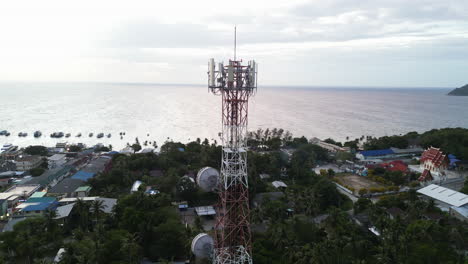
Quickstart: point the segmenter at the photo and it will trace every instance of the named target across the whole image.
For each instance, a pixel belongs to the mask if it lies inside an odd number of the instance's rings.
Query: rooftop
[[[30,198],[26,201],[23,203],[47,203],[56,201],[56,198],[54,197],[41,197],[37,198]]]
[[[75,191],[76,192],[87,192],[91,190],[91,187],[89,186],[82,186],[78,187]]]
[[[71,166],[63,166],[65,167],[60,167],[49,170],[37,177],[33,177],[30,181],[27,182],[30,184],[40,184],[44,186],[49,184],[54,180],[64,175],[69,172],[72,168]]]
[[[364,156],[366,157],[375,156],[382,156],[392,154],[394,154],[394,151],[391,149],[384,149],[380,150],[374,150],[360,151],[359,153]]]
[[[452,206],[451,209],[457,212],[466,218],[468,218],[468,205],[463,206],[459,207]]]
[[[68,217],[72,210],[75,204],[76,203],[70,203],[72,204],[63,205],[65,206],[60,206],[56,208],[56,215],[55,219],[59,219],[63,218]]]
[[[418,190],[417,192],[423,194],[432,198],[453,206],[460,207],[466,204],[468,204],[468,195],[459,192],[440,186],[433,184]]]
[[[87,180],[94,177],[95,175],[95,173],[83,171],[78,171],[78,172],[71,177],[71,178],[80,180],[84,181],[88,181]]]
[[[195,212],[196,210],[197,215],[201,216],[210,215],[214,215],[216,214],[215,210],[213,206],[201,206],[199,207],[195,207]]]
[[[117,199],[111,198],[91,197],[78,197],[80,198],[74,197],[70,197],[72,198],[64,198],[60,200],[59,201],[60,204],[76,202],[78,199],[87,202],[91,202],[96,200],[104,202],[103,203],[103,211],[106,213],[111,213],[113,209],[117,203]]]
[[[40,188],[40,185],[36,184],[19,184],[13,186],[4,192],[4,193],[8,193],[15,194],[20,196],[27,195],[25,196],[29,196],[33,193],[38,189]]]
[[[16,162],[36,162],[42,159],[40,156],[32,155],[34,156],[23,156],[17,159],[16,158]]]
[[[54,155],[48,158],[48,160],[53,161],[57,161],[65,158],[66,156],[66,154],[54,154]]]
[[[40,198],[45,196],[47,192],[37,192],[33,193],[30,197],[31,198]]]
[[[446,155],[438,148],[430,147],[432,148],[427,149],[422,155],[420,160],[423,162],[424,162],[427,160],[431,161],[436,167],[438,167],[445,163],[448,163],[448,159]]]
[[[274,181],[273,180],[272,185],[277,188],[281,187],[285,188],[288,186],[282,181]]]
[[[53,187],[49,190],[49,193],[61,194],[66,193],[70,193],[74,192],[77,188],[85,184],[84,183],[82,180],[70,178],[67,178],[65,179]]]
[[[421,153],[425,150],[423,149],[418,147],[412,148],[407,148],[405,149],[393,148],[394,147],[390,148],[395,154],[406,154],[417,153]]]

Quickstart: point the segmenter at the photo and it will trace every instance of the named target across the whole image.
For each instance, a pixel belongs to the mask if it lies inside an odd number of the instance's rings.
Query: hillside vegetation
[[[364,145],[365,150],[383,149],[392,147],[405,148],[411,145],[419,145],[425,148],[432,146],[435,147],[440,148],[446,153],[453,154],[459,158],[464,160],[468,159],[468,129],[462,128],[445,128],[443,129],[434,129],[420,134],[416,132],[411,132],[401,136],[386,136],[378,138],[370,138]]]
[[[468,96],[468,84],[464,86],[463,87],[457,88],[448,93],[448,95],[455,96]]]

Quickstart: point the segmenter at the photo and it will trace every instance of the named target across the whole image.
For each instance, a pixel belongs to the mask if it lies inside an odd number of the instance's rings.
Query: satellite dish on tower
[[[218,184],[219,174],[219,172],[215,169],[211,167],[205,167],[201,169],[200,170],[197,175],[196,181],[200,188],[205,191],[210,192],[214,192]]]
[[[213,250],[214,242],[213,238],[209,235],[205,233],[200,233],[192,240],[191,249],[194,255],[198,258],[210,258],[212,254]]]

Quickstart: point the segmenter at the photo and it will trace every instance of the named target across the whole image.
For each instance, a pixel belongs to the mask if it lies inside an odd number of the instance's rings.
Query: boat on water
[[[89,133],[89,137],[93,137],[93,133]]]
[[[64,136],[67,138],[68,138],[72,135],[69,133],[68,133]]]
[[[55,132],[51,134],[50,137],[55,138],[60,138],[64,136],[64,133],[62,132]]]
[[[75,136],[77,137],[81,137],[82,135],[83,134],[79,133]]]
[[[6,144],[4,144],[1,149],[3,152],[3,150],[7,150],[13,146],[12,144],[8,143]]]
[[[34,137],[37,138],[42,136],[42,132],[40,131],[35,131],[34,133]]]
[[[110,138],[111,136],[110,132],[107,136],[107,138]]]
[[[0,148],[0,153],[12,151],[14,151],[18,149],[18,146],[15,146],[11,144],[7,143],[8,144],[4,144],[3,147]]]
[[[97,138],[101,138],[104,137],[104,133],[99,133],[97,136]]]

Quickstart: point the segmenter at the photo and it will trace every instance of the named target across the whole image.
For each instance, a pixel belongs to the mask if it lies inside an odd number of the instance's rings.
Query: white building
[[[66,155],[64,154],[54,154],[54,155],[48,158],[48,161],[49,169],[57,168],[57,167],[61,166],[66,163]]]
[[[319,146],[325,149],[330,152],[349,152],[351,148],[347,147],[341,147],[337,145],[332,144],[322,141],[321,140],[317,138],[313,138],[311,141],[311,143]]]
[[[446,211],[450,211],[450,214],[464,221],[468,221],[468,195],[438,185],[432,184],[428,186],[418,190],[417,192],[435,200],[438,207]]]
[[[42,163],[43,162],[42,157],[38,156],[24,156],[17,159],[16,159],[15,163],[16,165],[16,169],[19,171],[27,171],[40,166]]]

